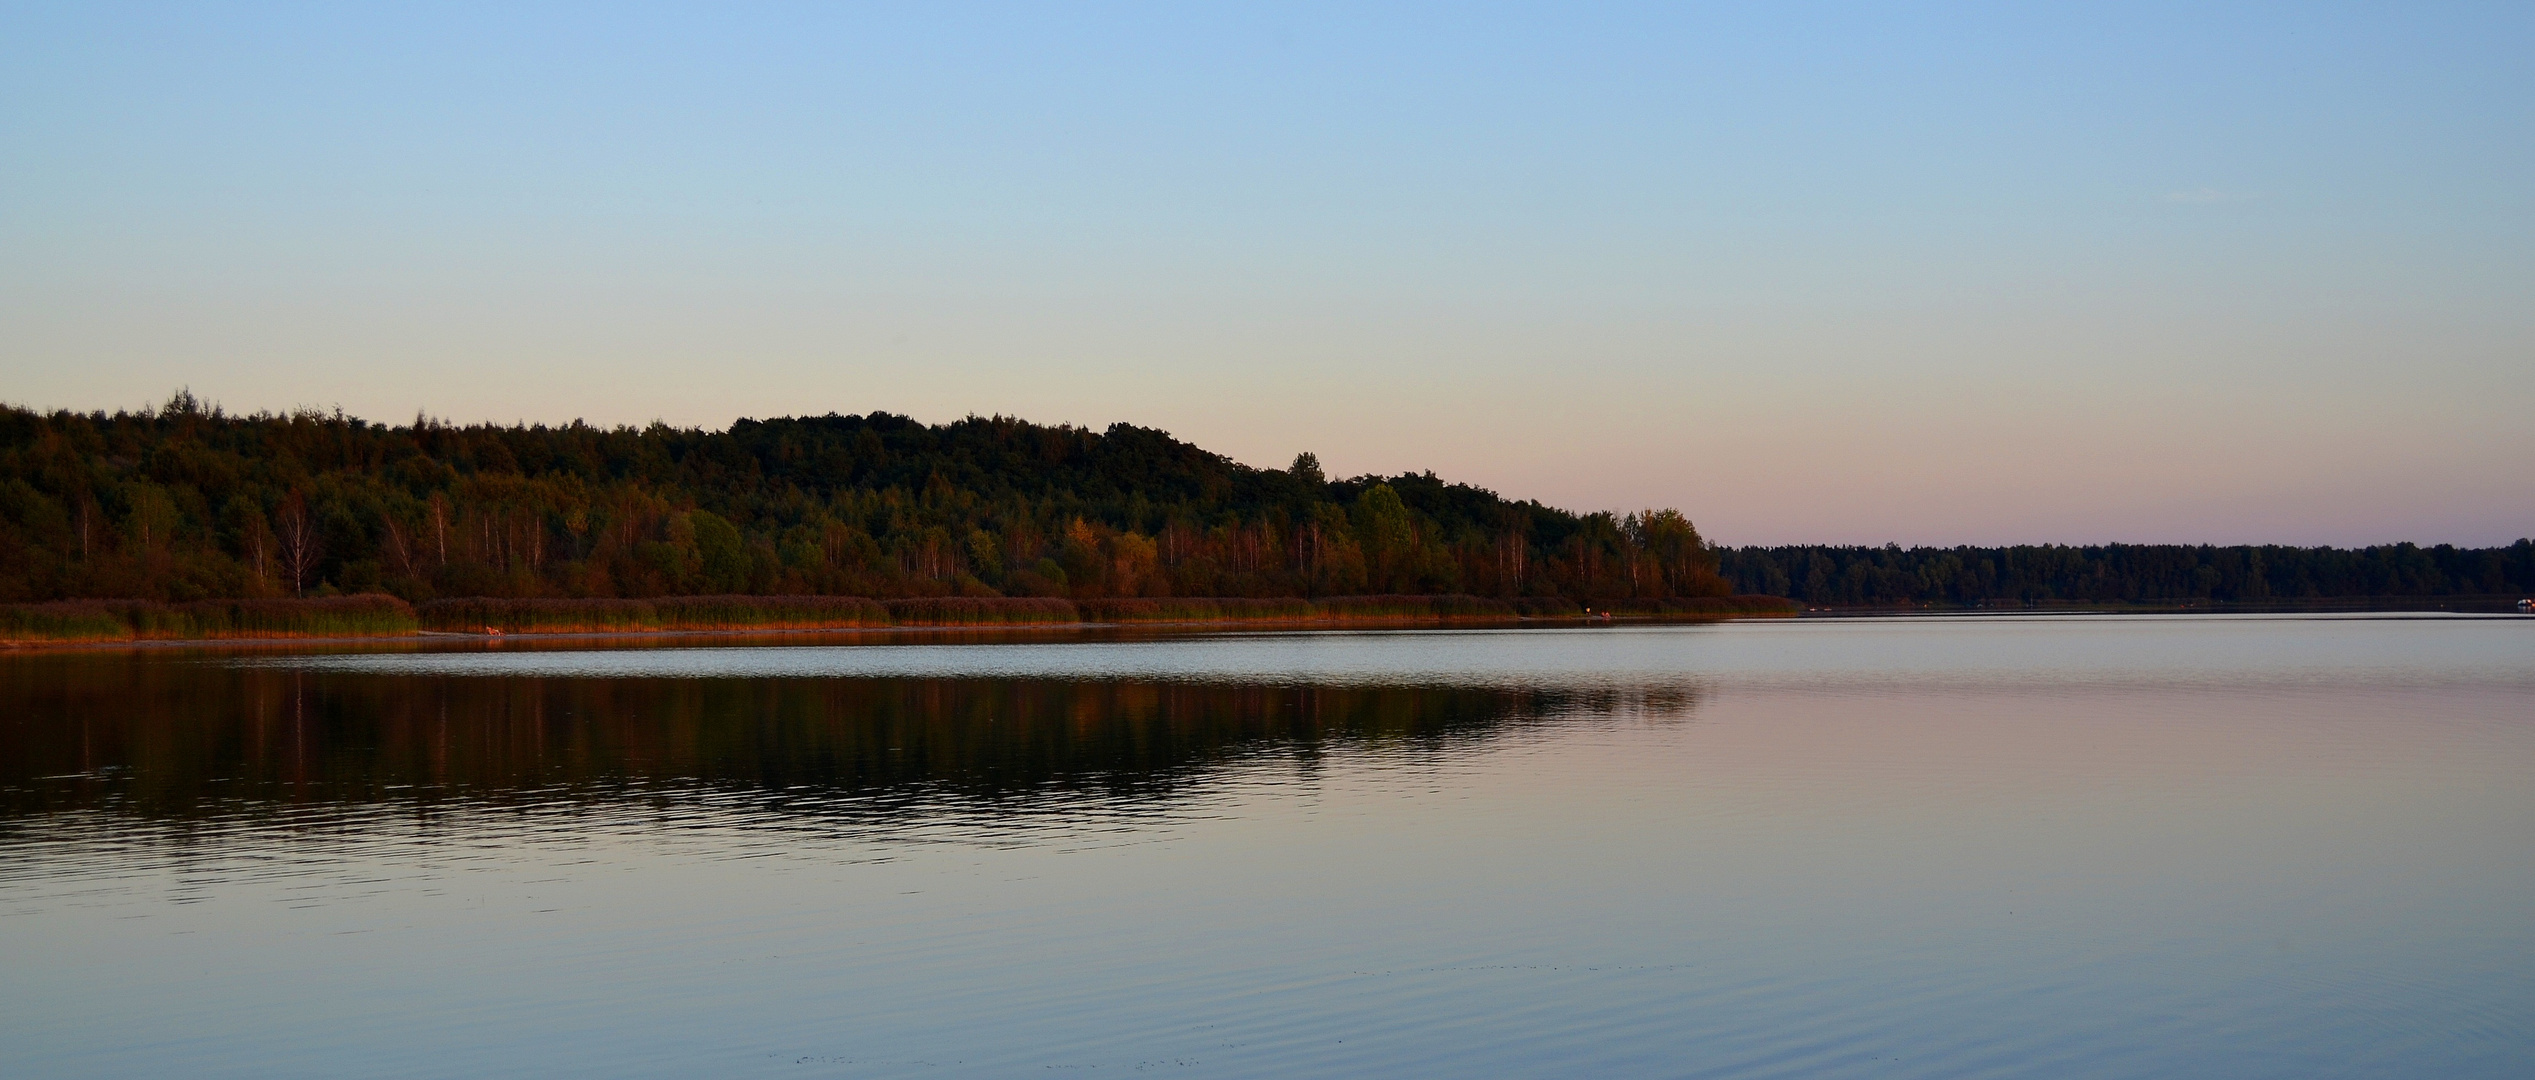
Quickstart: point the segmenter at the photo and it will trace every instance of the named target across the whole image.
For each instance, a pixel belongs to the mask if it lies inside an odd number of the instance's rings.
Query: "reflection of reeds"
[[[1367,595],[1315,598],[1140,598],[1076,601],[1086,619],[1108,622],[1423,622],[1441,620],[1510,620],[1525,616],[1580,614],[1577,604],[1560,599],[1511,601],[1465,595]]]
[[[170,604],[124,600],[72,600],[0,606],[0,642],[14,643],[376,636],[412,634],[418,625],[414,610],[395,596],[369,595],[312,599],[222,600]]]
[[[1803,609],[1799,602],[1780,597],[1763,595],[1739,595],[1722,597],[1670,598],[1638,598],[1594,602],[1594,610],[1632,616],[1685,616],[1694,617],[1748,615],[1795,615]]]

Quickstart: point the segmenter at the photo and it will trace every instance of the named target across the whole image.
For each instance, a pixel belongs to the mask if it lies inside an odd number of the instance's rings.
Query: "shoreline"
[[[1795,612],[1742,614],[1501,617],[1358,617],[1354,618],[1037,622],[865,626],[523,631],[495,633],[429,630],[359,635],[279,635],[172,638],[0,640],[0,654],[45,652],[224,648],[261,649],[362,645],[448,645],[551,644],[693,640],[701,642],[770,639],[847,639],[909,635],[929,637],[967,635],[1007,638],[1041,635],[1072,638],[1087,633],[1147,631],[1185,633],[1451,629],[1582,628],[1610,626],[1714,623],[1746,618],[1794,618]]]
[[[0,654],[73,650],[222,648],[269,649],[358,646],[625,643],[838,640],[966,635],[1003,639],[1036,635],[1067,637],[1148,631],[1162,634],[1371,630],[1557,628],[1704,623],[1741,619],[1973,618],[2019,616],[2151,615],[2303,615],[2340,614],[2513,616],[2513,602],[2492,597],[2410,598],[2355,598],[2282,603],[2059,604],[2026,606],[1800,607],[1792,602],[1766,609],[1754,597],[1705,602],[1699,610],[1530,613],[1376,610],[1181,617],[1075,618],[998,618],[989,610],[960,612],[968,618],[838,622],[828,625],[778,615],[754,625],[739,621],[702,625],[555,625],[454,629],[408,618],[372,630],[241,626],[227,633],[149,632],[136,625],[123,634],[0,636]]]
[[[1558,598],[1515,601],[1449,594],[1260,599],[1230,598],[1138,598],[1073,601],[1055,598],[914,598],[891,600],[817,596],[711,596],[624,600],[464,598],[411,605],[385,594],[306,600],[200,601],[182,604],[97,600],[0,605],[0,650],[175,645],[542,640],[550,639],[837,635],[910,632],[1122,629],[1213,630],[1546,625],[1794,616],[1797,605],[1773,597],[1641,599],[1594,611]]]
[[[2163,602],[2055,602],[2026,604],[1805,606],[1800,613],[1805,618],[1902,617],[1907,616],[1972,616],[2220,614],[2249,615],[2276,614],[2437,614],[2521,614],[2516,594],[2471,594],[2435,597],[2359,597],[2229,602],[2200,600]]]
[[[900,635],[1075,636],[1086,632],[1151,631],[1186,633],[1257,631],[1578,628],[1603,626],[1713,623],[1743,618],[1793,618],[1789,613],[1679,616],[1620,616],[1609,619],[1581,616],[1494,618],[1476,617],[1084,622],[749,628],[526,631],[495,633],[424,630],[384,634],[58,640],[0,640],[0,654],[129,649],[256,648],[344,645],[444,644],[495,645],[513,641],[525,644],[626,641],[842,638]]]
[[[2521,616],[2514,610],[2424,604],[2231,607],[2210,605],[2060,607],[2023,609],[1983,608],[1811,608],[1800,611],[1693,614],[1294,618],[977,623],[815,627],[782,626],[661,629],[539,630],[492,633],[422,629],[371,634],[277,634],[182,638],[0,639],[0,655],[123,650],[228,649],[278,650],[344,646],[554,644],[759,642],[770,645],[901,636],[1078,639],[1084,636],[1150,631],[1160,635],[1271,632],[1451,629],[1587,629],[1603,627],[1707,624],[1750,619],[1859,619],[2138,615],[2404,615],[2491,618]]]

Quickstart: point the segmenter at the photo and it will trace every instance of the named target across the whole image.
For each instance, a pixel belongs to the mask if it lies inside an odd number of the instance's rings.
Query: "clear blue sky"
[[[934,421],[997,411],[1049,422],[1149,424],[1258,465],[1314,449],[1337,472],[1426,470],[1578,509],[1676,505],[1728,542],[2508,541],[2535,529],[2535,9],[2535,4],[1495,7],[953,6],[460,7],[14,4],[0,9],[0,399],[42,407],[142,406],[183,385],[236,411],[334,405],[368,417],[724,424],[735,417],[884,409]]]

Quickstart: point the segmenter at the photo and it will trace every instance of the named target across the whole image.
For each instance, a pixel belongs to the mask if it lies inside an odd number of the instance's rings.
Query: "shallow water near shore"
[[[756,647],[92,653],[0,658],[0,1074],[15,1076],[1051,1076],[2529,1076],[2535,1055],[2535,618],[2113,616],[1807,620],[1532,630],[1285,633]]]

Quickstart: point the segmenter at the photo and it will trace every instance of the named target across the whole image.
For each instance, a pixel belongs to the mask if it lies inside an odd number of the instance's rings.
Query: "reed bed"
[[[0,606],[0,641],[11,643],[131,640],[136,636],[136,626],[118,610],[123,605],[104,601],[56,601],[43,603]]]
[[[1085,620],[1104,622],[1214,622],[1237,621],[1307,621],[1322,617],[1313,602],[1299,598],[1117,598],[1081,600],[1074,603]]]
[[[427,601],[417,606],[422,629],[437,632],[478,633],[589,633],[650,631],[660,629],[657,609],[649,601],[618,599],[497,598],[476,597]]]
[[[71,600],[0,606],[0,643],[29,644],[135,641],[397,636],[413,634],[419,625],[414,609],[393,596],[365,595],[311,599],[211,600],[174,604],[129,600]]]
[[[1515,619],[1519,613],[1509,601],[1461,594],[1443,595],[1377,595],[1326,597],[1314,601],[1324,618],[1336,620]]]
[[[827,596],[722,596],[665,597],[653,601],[665,629],[684,630],[762,629],[839,629],[889,626],[892,619],[881,603],[868,598]]]
[[[877,602],[861,597],[712,595],[650,599],[470,598],[429,601],[418,607],[422,629],[463,633],[613,633],[671,631],[841,629],[890,625],[889,613]]]
[[[807,630],[917,626],[1051,625],[1088,621],[1117,623],[1368,622],[1472,621],[1575,617],[1586,613],[1576,601],[1561,597],[1499,599],[1462,595],[1388,595],[1299,598],[1122,598],[1075,600],[1032,597],[935,597],[877,601],[862,597],[718,595],[648,599],[457,598],[409,606],[392,596],[372,595],[301,600],[224,600],[171,604],[125,600],[73,600],[0,606],[0,645],[92,642],[398,636],[421,630],[479,634],[684,632],[747,630]],[[1746,596],[1596,601],[1591,611],[1632,617],[1687,618],[1797,614],[1802,605],[1782,597]]]
[[[1079,622],[1082,616],[1073,602],[1059,598],[1031,597],[930,597],[887,600],[883,604],[889,618],[899,626],[969,626],[1055,624]]]
[[[1522,597],[1508,601],[1519,615],[1526,618],[1543,618],[1576,617],[1583,615],[1583,608],[1576,600],[1560,596],[1545,597]]]

